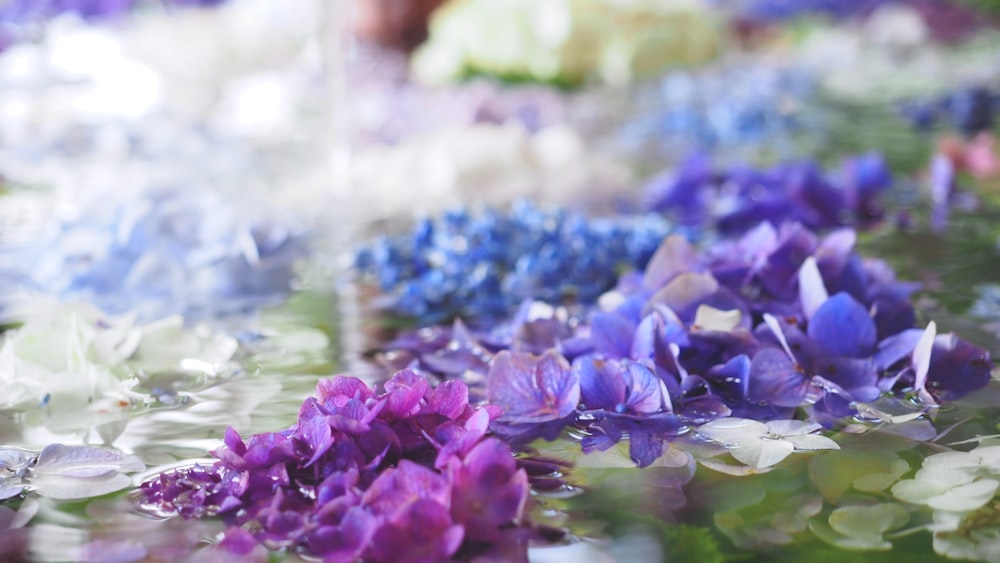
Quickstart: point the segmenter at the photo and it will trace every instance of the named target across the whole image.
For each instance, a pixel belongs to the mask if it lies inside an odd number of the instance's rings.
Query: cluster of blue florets
[[[581,214],[565,210],[544,210],[526,202],[518,202],[506,213],[490,210],[474,213],[467,209],[452,211],[436,219],[420,219],[410,233],[395,237],[383,237],[358,253],[355,262],[362,274],[376,282],[391,301],[387,306],[397,313],[428,323],[439,322],[458,317],[468,320],[492,320],[506,316],[526,299],[537,299],[552,303],[571,302],[592,302],[614,285],[622,270],[642,269],[660,242],[671,230],[668,223],[659,217],[588,219]]]
[[[773,141],[809,126],[815,132],[821,115],[817,112],[806,113],[804,103],[815,90],[815,82],[808,74],[794,70],[757,65],[700,73],[676,72],[666,76],[655,91],[650,91],[640,105],[641,114],[627,125],[621,134],[628,146],[655,142],[669,146],[675,144],[690,148],[692,144],[702,147],[729,146]]]

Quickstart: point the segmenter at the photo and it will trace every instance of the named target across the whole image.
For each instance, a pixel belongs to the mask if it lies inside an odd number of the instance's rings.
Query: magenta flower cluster
[[[286,549],[330,561],[425,562],[486,557],[507,561],[526,560],[527,539],[534,533],[526,521],[525,508],[529,498],[528,476],[503,441],[484,435],[498,411],[491,407],[470,407],[466,384],[449,380],[432,389],[425,378],[412,371],[401,371],[389,380],[380,395],[359,379],[342,376],[319,382],[316,395],[303,403],[297,424],[285,431],[254,435],[244,441],[233,428],[226,431],[225,446],[212,453],[218,460],[212,467],[199,466],[163,473],[140,486],[141,503],[147,510],[190,517],[220,516],[233,527],[226,543],[241,553],[253,548],[249,535],[270,549]]]
[[[857,404],[877,401],[882,395],[911,395],[931,407],[985,386],[990,378],[990,354],[950,334],[937,334],[933,327],[918,329],[910,295],[916,286],[897,281],[890,267],[882,260],[864,259],[854,251],[856,235],[851,229],[836,230],[822,238],[796,222],[776,227],[764,222],[741,237],[698,251],[680,236],[667,237],[643,273],[626,273],[614,290],[602,298],[603,307],[578,313],[552,308],[542,313],[523,310],[512,322],[487,333],[473,333],[460,324],[417,331],[397,338],[382,358],[446,377],[483,381],[490,404],[503,410],[491,429],[514,443],[538,437],[553,439],[569,424],[584,432],[583,449],[607,449],[628,435],[632,459],[640,466],[649,465],[662,454],[666,441],[691,427],[726,415],[765,420],[807,416],[830,425],[856,411]]]

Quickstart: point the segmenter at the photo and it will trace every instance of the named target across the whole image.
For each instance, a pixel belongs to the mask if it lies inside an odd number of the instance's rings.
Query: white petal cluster
[[[615,84],[626,84],[638,77],[654,75],[668,66],[704,62],[716,56],[720,34],[719,26],[703,2],[696,0],[661,2],[649,0],[555,0],[540,2],[536,0],[453,0],[434,14],[430,26],[430,40],[416,53],[413,63],[415,74],[426,83],[447,83],[472,73],[545,82],[576,84],[593,77]]]

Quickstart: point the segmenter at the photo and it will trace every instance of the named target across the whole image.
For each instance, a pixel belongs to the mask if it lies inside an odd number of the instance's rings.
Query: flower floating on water
[[[492,425],[496,433],[518,440],[534,437],[554,438],[565,425],[582,430],[584,448],[606,449],[628,435],[634,461],[645,466],[663,452],[664,442],[696,426],[729,416],[814,429],[813,423],[832,425],[845,415],[874,412],[869,405],[885,395],[912,396],[929,409],[985,386],[990,381],[990,354],[949,334],[939,334],[933,321],[925,329],[915,328],[915,313],[909,297],[915,286],[899,282],[884,262],[859,257],[854,250],[856,234],[844,228],[821,238],[796,223],[777,228],[765,222],[739,239],[722,242],[700,253],[680,236],[667,236],[642,274],[628,273],[587,312],[535,305],[488,331],[472,331],[457,323],[453,329],[434,327],[403,335],[388,345],[383,359],[446,377],[485,383],[488,398],[507,413]],[[763,460],[769,461],[796,441],[780,438]],[[807,422],[789,421],[801,407],[813,418]],[[901,422],[922,416],[918,412],[899,418]]]
[[[647,183],[644,189],[648,209],[670,213],[683,223],[694,225],[712,225],[727,233],[742,233],[764,220],[776,225],[786,221],[798,221],[812,229],[829,228],[853,224],[865,226],[881,218],[884,211],[878,198],[892,186],[892,176],[883,158],[874,152],[845,160],[841,172],[834,174],[823,173],[813,162],[798,162],[780,165],[768,170],[736,167],[729,170],[719,170],[713,167],[708,157],[700,154],[690,157],[676,169],[665,171]]]
[[[770,65],[754,65],[733,68],[704,70],[689,72],[678,71],[667,74],[656,87],[638,100],[639,114],[623,128],[620,135],[625,146],[632,148],[652,146],[668,154],[689,150],[692,145],[704,148],[721,146],[752,148],[753,144],[766,143],[769,151],[802,154],[796,147],[806,139],[792,138],[795,133],[808,130],[812,137],[822,137],[823,115],[814,105],[808,106],[805,101],[813,94],[814,82],[808,74]]]
[[[714,16],[700,0],[668,4],[645,1],[624,3],[605,0],[569,0],[541,3],[523,0],[500,3],[478,0],[454,0],[438,10],[431,19],[429,40],[414,53],[414,73],[424,81],[436,83],[455,81],[471,75],[486,74],[514,81],[535,81],[576,86],[593,76],[619,85],[655,73],[668,66],[704,62],[716,56],[720,34]],[[490,37],[483,37],[477,30],[490,29]]]
[[[223,201],[222,194],[180,190],[140,190],[111,202],[96,195],[81,207],[68,210],[54,222],[46,223],[44,232],[29,244],[0,248],[0,268],[21,276],[20,289],[90,302],[111,313],[135,312],[145,320],[180,313],[192,317],[239,313],[277,299],[290,290],[294,262],[304,254],[304,244],[295,230],[272,220],[245,215],[245,211]]]
[[[376,279],[382,291],[388,294],[387,307],[397,313],[412,317],[424,325],[460,317],[474,323],[505,318],[528,298],[557,303],[568,301],[590,303],[613,286],[619,272],[625,269],[642,268],[669,229],[667,223],[653,216],[628,219],[588,219],[579,214],[565,211],[546,211],[527,203],[516,203],[508,215],[489,210],[477,215],[465,210],[450,212],[437,220],[420,220],[409,237],[385,238],[358,253],[356,265],[367,277]]]
[[[700,426],[697,430],[702,436],[726,445],[735,459],[757,469],[761,469],[775,465],[796,451],[835,450],[841,447],[829,438],[813,433],[823,428],[819,424],[793,420],[777,420],[764,423],[752,420],[737,418],[721,418]]]
[[[79,499],[99,496],[123,489],[131,485],[132,479],[124,474],[145,470],[145,465],[136,457],[105,449],[87,446],[70,446],[59,444],[52,444],[37,452],[8,447],[0,448],[0,502],[27,492],[32,492],[45,497],[57,499]]]
[[[192,369],[213,374],[231,359],[237,348],[236,340],[208,332],[203,328],[186,329],[179,317],[166,318],[154,323],[136,324],[134,316],[116,317],[105,315],[87,305],[56,305],[41,307],[27,317],[23,325],[4,334],[0,346],[0,385],[6,390],[0,401],[0,408],[19,410],[27,414],[43,413],[48,424],[64,430],[86,428],[123,417],[127,408],[150,399],[134,390],[141,378],[148,374],[168,370]]]
[[[531,536],[524,513],[529,491],[527,473],[518,467],[510,449],[497,439],[483,437],[496,413],[494,407],[474,408],[469,404],[467,387],[459,381],[444,382],[432,390],[427,380],[411,371],[401,371],[388,381],[382,394],[357,379],[342,376],[319,382],[316,395],[303,403],[297,425],[280,432],[255,435],[244,441],[232,428],[226,433],[225,446],[213,452],[219,461],[210,466],[196,466],[164,473],[141,485],[141,502],[147,509],[188,517],[221,516],[228,524],[250,530],[255,540],[273,548],[284,548],[330,559],[386,561],[432,561],[492,554],[515,560],[525,560],[527,539]]]

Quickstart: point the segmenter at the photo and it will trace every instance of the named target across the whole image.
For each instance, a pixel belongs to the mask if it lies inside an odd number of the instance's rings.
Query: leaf
[[[894,464],[900,460],[899,456],[890,451],[865,446],[845,449],[814,457],[809,460],[808,470],[810,478],[827,501],[834,503],[839,503],[844,494],[850,489],[859,478],[874,474],[882,475],[891,472]]]

